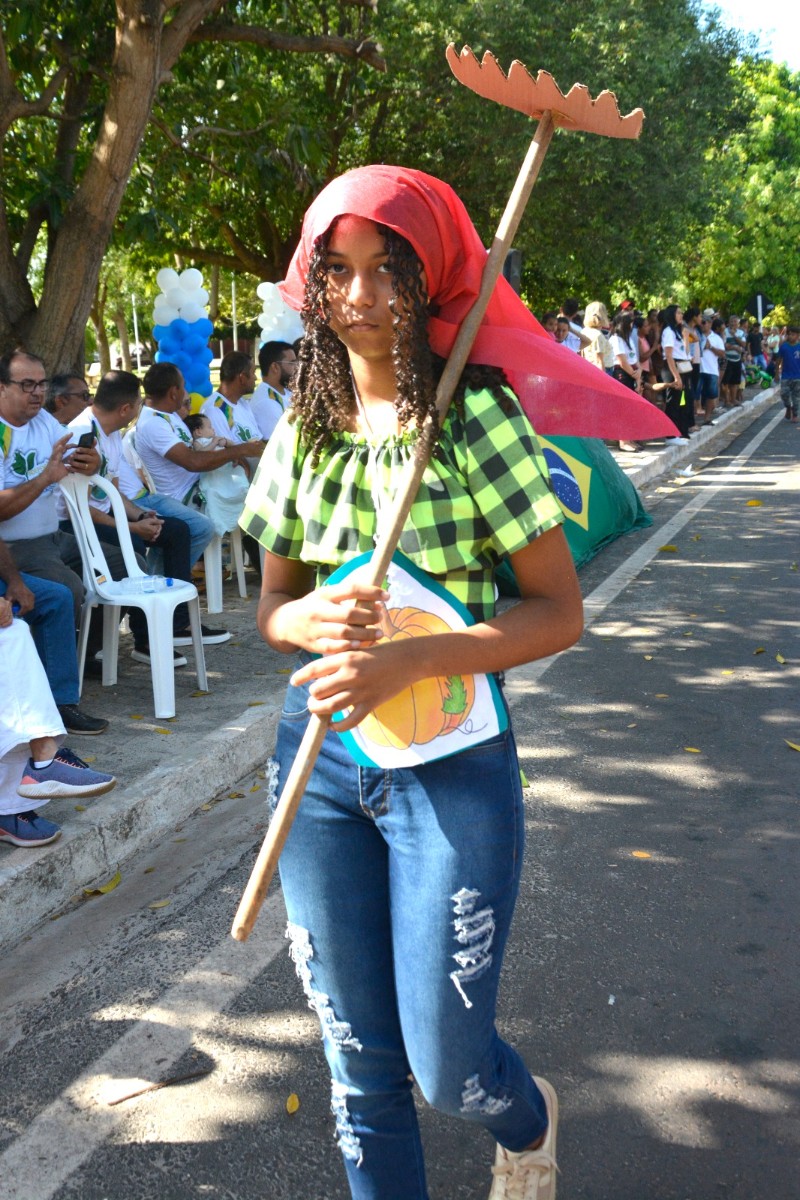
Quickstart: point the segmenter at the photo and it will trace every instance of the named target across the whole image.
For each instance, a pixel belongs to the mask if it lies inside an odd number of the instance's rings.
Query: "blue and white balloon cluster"
[[[261,282],[257,289],[257,294],[262,302],[262,311],[258,317],[261,334],[261,344],[270,341],[283,341],[291,344],[303,335],[303,325],[299,314],[285,303],[276,284],[269,282]]]
[[[188,392],[204,397],[209,396],[213,390],[208,369],[214,355],[208,345],[208,339],[213,331],[213,325],[206,315],[205,309],[209,299],[208,292],[202,287],[203,277],[197,268],[187,268],[179,274],[173,268],[165,268],[159,271],[156,278],[161,291],[154,302],[153,315],[153,333],[159,347],[155,357],[157,362],[166,361],[173,363],[181,369]]]

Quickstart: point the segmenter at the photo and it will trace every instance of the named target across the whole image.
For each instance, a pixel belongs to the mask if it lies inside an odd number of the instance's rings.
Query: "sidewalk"
[[[205,649],[210,693],[198,694],[191,651],[187,651],[189,666],[176,672],[176,718],[159,722],[153,717],[150,669],[130,661],[131,637],[121,638],[119,683],[106,689],[97,681],[87,681],[80,704],[88,713],[109,718],[110,730],[99,738],[68,737],[68,743],[80,756],[117,775],[117,788],[99,799],[86,801],[83,811],[70,800],[52,800],[42,812],[64,828],[59,842],[35,851],[0,846],[0,948],[11,946],[29,934],[38,924],[80,901],[84,888],[107,882],[130,856],[175,832],[175,826],[262,765],[271,752],[289,667],[287,659],[266,647],[255,630],[256,585],[250,581],[248,600],[240,600],[233,584],[225,585],[225,612],[210,619],[213,625],[225,625],[234,634],[230,643]],[[714,425],[693,436],[689,445],[673,445],[635,453],[613,452],[621,466],[638,488],[714,456],[779,399],[772,389],[758,393],[741,408],[722,414]],[[265,796],[263,788],[252,795],[253,806],[262,814]]]

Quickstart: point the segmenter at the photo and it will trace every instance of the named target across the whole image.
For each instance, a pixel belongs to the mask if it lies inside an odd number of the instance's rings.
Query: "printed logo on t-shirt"
[[[42,473],[46,464],[43,462],[37,464],[37,458],[36,451],[32,450],[25,454],[18,450],[14,453],[11,465],[11,470],[13,474],[26,481],[30,481]]]
[[[252,440],[253,436],[249,429],[237,423],[235,431],[241,442],[247,442]]]

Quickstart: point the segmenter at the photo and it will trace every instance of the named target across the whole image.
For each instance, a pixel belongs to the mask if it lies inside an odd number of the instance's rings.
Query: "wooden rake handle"
[[[546,110],[542,115],[502,217],[487,258],[477,299],[461,325],[437,388],[436,407],[441,427],[472,346],[553,135],[554,125],[551,112]],[[237,911],[232,928],[232,937],[244,942],[251,932],[270,885],[279,858],[329,726],[329,720],[312,715]],[[436,440],[433,422],[428,419],[423,426],[414,458],[391,509],[389,528],[370,560],[368,582],[377,585],[383,580],[397,546]]]

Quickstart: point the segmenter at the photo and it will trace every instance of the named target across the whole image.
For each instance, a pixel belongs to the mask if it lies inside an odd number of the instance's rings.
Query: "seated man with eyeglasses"
[[[55,500],[58,482],[71,471],[92,475],[101,463],[94,447],[70,447],[71,437],[43,407],[47,381],[42,360],[26,351],[17,350],[0,358],[0,537],[7,543],[16,571],[67,586],[73,602],[72,629],[77,627],[84,594],[80,553],[75,539],[59,531]],[[70,733],[100,733],[107,723],[81,713],[71,696],[62,698],[62,716]]]
[[[82,567],[78,546],[73,538],[59,532],[56,508],[56,488],[59,481],[72,471],[92,475],[100,466],[100,457],[93,447],[68,448],[74,438],[43,408],[47,385],[44,366],[38,357],[20,349],[0,359],[0,535],[9,546],[18,569],[64,584],[71,590],[77,623],[83,598]]]

